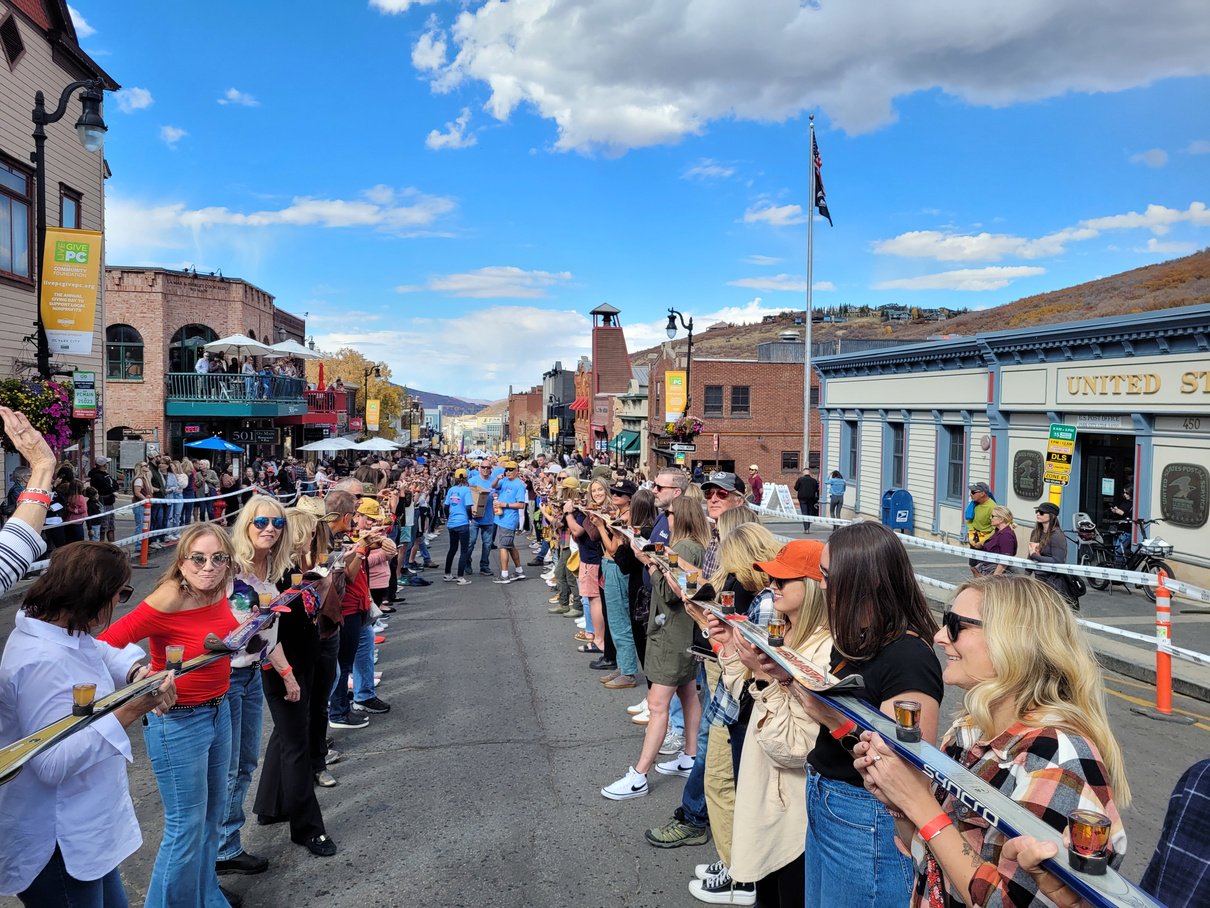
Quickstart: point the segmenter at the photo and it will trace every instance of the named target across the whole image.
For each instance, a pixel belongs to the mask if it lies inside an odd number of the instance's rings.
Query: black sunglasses
[[[273,528],[280,530],[285,529],[287,522],[287,518],[283,517],[274,517],[260,516],[252,519],[251,523],[259,530],[265,529],[272,523]]]
[[[982,620],[961,616],[951,611],[946,611],[943,615],[942,623],[946,630],[949,638],[951,642],[956,642],[963,628],[967,626],[974,627],[983,627],[983,621]]]
[[[134,592],[133,586],[129,585],[124,585],[118,593],[118,600],[120,603],[124,603],[128,602]]]

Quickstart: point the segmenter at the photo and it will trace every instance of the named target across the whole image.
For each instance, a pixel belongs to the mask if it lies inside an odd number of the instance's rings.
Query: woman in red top
[[[177,704],[163,716],[148,715],[143,733],[165,810],[164,835],[151,876],[145,908],[185,907],[216,908],[227,904],[215,871],[220,825],[225,814],[231,739],[230,721],[225,696],[229,685],[230,664],[222,659],[179,678]],[[153,671],[164,669],[166,645],[183,645],[185,661],[205,652],[203,642],[208,632],[224,636],[237,626],[225,593],[233,572],[233,550],[226,531],[214,524],[194,524],[182,531],[173,562],[151,595],[99,637],[108,644],[119,647],[146,639],[149,643]]]

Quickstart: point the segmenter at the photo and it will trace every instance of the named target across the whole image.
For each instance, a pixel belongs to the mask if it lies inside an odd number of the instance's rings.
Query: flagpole
[[[804,383],[803,418],[803,461],[799,468],[804,469],[810,466],[810,411],[812,327],[813,238],[813,225],[815,217],[816,199],[815,174],[816,170],[813,114],[808,117],[810,122],[808,152],[809,160],[808,231],[808,240],[806,282],[804,361],[803,379]]]

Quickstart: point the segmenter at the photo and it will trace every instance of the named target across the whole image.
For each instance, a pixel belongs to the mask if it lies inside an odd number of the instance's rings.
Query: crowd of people
[[[428,548],[443,523],[448,537],[442,582],[512,584],[540,568],[550,616],[574,619],[573,642],[608,690],[639,690],[643,699],[618,710],[616,719],[645,727],[633,764],[600,789],[605,800],[629,801],[676,780],[680,802],[667,822],[644,832],[646,843],[659,849],[713,843],[717,859],[686,868],[691,895],[706,903],[819,908],[849,905],[1079,905],[1078,898],[1039,866],[1049,846],[1005,836],[895,755],[893,747],[821,704],[727,622],[704,610],[696,598],[728,598],[746,621],[780,625],[787,645],[842,678],[859,672],[865,700],[893,717],[896,700],[915,703],[921,735],[1061,832],[1073,810],[1094,811],[1107,819],[1109,863],[1119,865],[1127,843],[1120,813],[1131,801],[1122,755],[1108,721],[1101,672],[1068,604],[1050,586],[1023,574],[971,577],[938,622],[930,610],[899,537],[875,522],[835,528],[826,539],[780,540],[756,520],[749,483],[735,473],[663,469],[651,478],[603,464],[392,455],[382,460],[326,462],[301,472],[284,504],[270,484],[254,487],[233,518],[184,523],[155,590],[115,621],[114,613],[133,593],[128,555],[106,540],[80,540],[61,546],[26,595],[0,664],[0,745],[23,737],[71,711],[73,684],[92,677],[98,696],[167,666],[166,646],[182,646],[185,660],[202,653],[207,634],[227,635],[259,605],[281,596],[288,609],[251,651],[175,678],[40,756],[0,791],[0,825],[13,835],[0,857],[0,891],[31,905],[126,904],[118,868],[143,842],[126,782],[130,726],[140,721],[164,810],[164,829],[147,893],[147,906],[240,904],[219,877],[264,872],[270,859],[247,852],[242,840],[253,779],[259,779],[250,809],[259,824],[286,826],[290,840],[321,858],[336,855],[315,790],[339,784],[330,729],[360,729],[391,711],[376,691],[375,652],[406,589],[429,584],[422,571],[439,569]],[[19,415],[0,409],[7,431],[31,465],[11,518],[0,534],[0,579],[9,587],[38,554],[56,466],[53,453]],[[1206,893],[1184,868],[1205,865],[1179,845],[1192,834],[1188,792],[1207,799],[1208,770],[1188,776],[1144,885],[1166,904],[1195,905]],[[963,692],[957,716],[943,721],[939,709],[946,684]],[[272,734],[260,761],[264,706],[272,716]]]

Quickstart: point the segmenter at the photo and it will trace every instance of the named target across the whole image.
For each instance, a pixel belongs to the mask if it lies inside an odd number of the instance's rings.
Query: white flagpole
[[[816,210],[816,190],[815,175],[816,171],[813,114],[809,118],[809,172],[808,239],[806,285],[804,364],[803,436],[801,469],[810,466],[810,414],[812,327],[813,236],[813,226]]]

